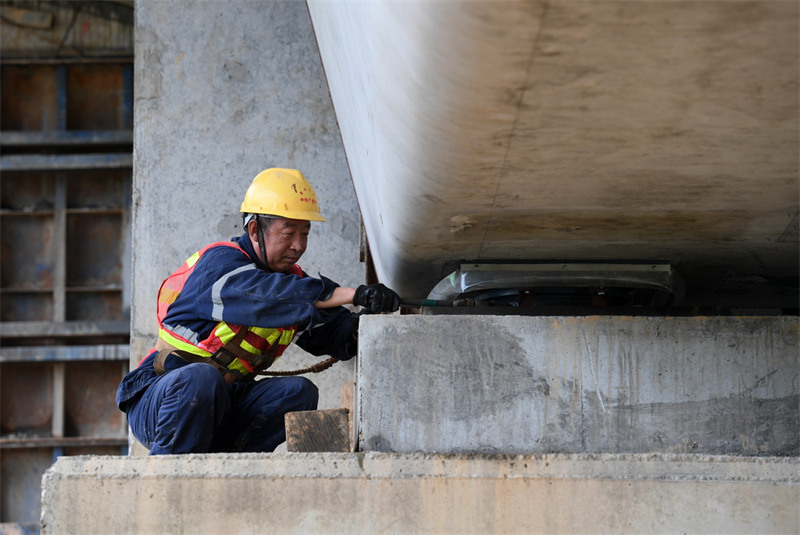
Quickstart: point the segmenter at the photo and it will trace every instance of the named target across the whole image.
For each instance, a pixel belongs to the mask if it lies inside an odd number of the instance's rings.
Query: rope
[[[258,373],[259,375],[278,376],[286,376],[297,375],[307,373],[319,373],[329,368],[339,360],[331,357],[330,358],[303,369],[291,371],[262,371]]]

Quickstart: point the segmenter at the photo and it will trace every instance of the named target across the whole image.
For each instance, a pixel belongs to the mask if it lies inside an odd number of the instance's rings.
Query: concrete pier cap
[[[693,453],[750,455],[798,455],[800,440],[800,365],[797,317],[658,317],[602,316],[571,317],[460,315],[364,316],[360,326],[356,403],[359,448],[365,451],[467,453]]]
[[[286,534],[465,533],[737,533],[796,533],[800,527],[797,508],[800,492],[797,459],[655,454],[595,454],[498,455],[363,453],[218,454],[151,457],[61,457],[43,478],[42,532],[46,534],[148,534],[153,533]]]

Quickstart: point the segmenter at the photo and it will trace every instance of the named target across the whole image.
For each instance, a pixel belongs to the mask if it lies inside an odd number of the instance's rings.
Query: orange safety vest
[[[194,357],[194,361],[205,361],[220,368],[228,380],[247,380],[268,367],[280,357],[293,340],[297,332],[297,326],[276,328],[249,327],[229,324],[221,320],[205,339],[197,341],[197,333],[184,329],[179,333],[163,323],[169,307],[177,298],[202,255],[211,248],[219,246],[229,246],[244,251],[232,242],[216,242],[205,247],[191,256],[182,266],[163,281],[158,292],[157,305],[157,316],[159,327],[159,338],[177,350],[178,354],[187,353]],[[304,272],[296,263],[292,268],[292,274],[302,277]]]

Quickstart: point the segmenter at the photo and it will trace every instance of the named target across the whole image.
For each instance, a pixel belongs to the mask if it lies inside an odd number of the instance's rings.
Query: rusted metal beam
[[[132,168],[132,153],[109,153],[107,154],[82,154],[60,155],[14,155],[0,156],[0,171],[24,171],[47,170],[88,169]]]
[[[52,433],[53,437],[60,438],[64,438],[65,414],[65,365],[62,361],[52,364],[53,370],[53,398]]]
[[[0,137],[0,144],[4,147],[39,146],[69,146],[133,144],[133,130],[119,130],[99,131],[77,130],[75,131],[3,131]]]
[[[127,437],[60,437],[16,437],[14,438],[0,438],[0,449],[17,448],[36,448],[59,447],[96,446],[121,446],[127,444]]]
[[[27,321],[19,322],[0,322],[0,338],[48,337],[76,337],[118,335],[128,335],[130,331],[130,321],[68,321],[62,323]]]
[[[81,55],[74,51],[63,50],[60,57],[52,57],[57,52],[51,48],[42,50],[29,50],[17,51],[11,50],[3,51],[3,55],[0,59],[0,65],[44,65],[110,63],[132,63],[131,55],[122,54],[117,49],[96,49],[88,51]]]
[[[67,233],[67,218],[66,214],[67,202],[67,186],[65,173],[58,173],[55,182],[54,224],[53,229],[54,234],[53,247],[53,311],[52,320],[56,322],[64,322],[66,318],[66,289],[67,253],[66,247]]]
[[[19,362],[99,361],[122,361],[126,363],[130,360],[130,346],[126,344],[102,344],[100,345],[43,346],[0,347],[0,363]]]

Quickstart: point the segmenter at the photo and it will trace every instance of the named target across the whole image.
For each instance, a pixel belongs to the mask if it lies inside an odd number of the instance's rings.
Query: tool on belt
[[[157,375],[162,375],[167,372],[166,365],[167,358],[172,355],[189,363],[203,363],[210,364],[216,367],[223,376],[226,382],[232,382],[244,379],[238,371],[228,369],[224,362],[224,358],[217,354],[222,353],[219,351],[209,357],[203,357],[184,351],[171,348],[160,349],[154,360],[154,368]],[[329,368],[339,360],[332,357],[305,368],[291,371],[269,371],[265,370],[255,372],[254,375],[275,376],[284,376],[297,375],[307,373],[319,373]]]

